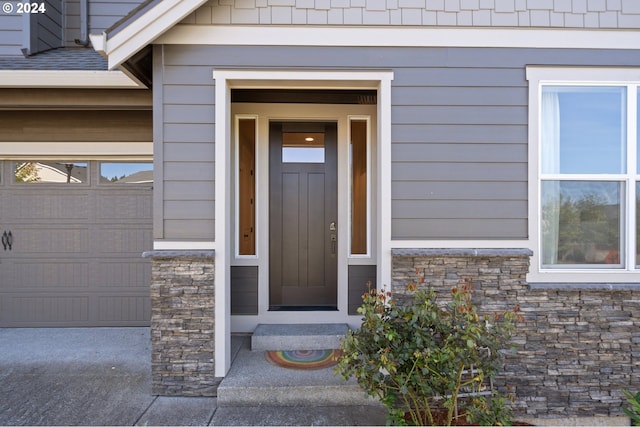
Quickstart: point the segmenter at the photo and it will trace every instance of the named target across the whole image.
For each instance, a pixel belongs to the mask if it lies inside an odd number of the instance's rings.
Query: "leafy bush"
[[[631,418],[632,425],[636,426],[640,426],[640,392],[633,394],[631,392],[624,390],[623,392],[627,400],[629,407],[623,408],[624,413]]]
[[[416,291],[411,303],[403,305],[396,304],[389,293],[379,293],[373,290],[363,295],[363,303],[357,311],[364,316],[359,330],[349,332],[341,341],[343,356],[336,367],[336,373],[345,378],[355,377],[362,388],[370,395],[378,398],[387,409],[389,421],[397,424],[432,425],[436,423],[450,425],[458,417],[467,417],[469,422],[508,423],[508,409],[500,396],[486,387],[486,381],[494,376],[501,366],[501,349],[505,348],[515,328],[519,308],[491,316],[480,316],[472,302],[470,280],[464,280],[460,287],[452,288],[452,301],[439,305],[434,289]],[[458,402],[462,396],[476,396],[483,391],[494,396],[487,404],[486,399],[471,399],[460,409]],[[435,417],[444,411],[445,419]]]

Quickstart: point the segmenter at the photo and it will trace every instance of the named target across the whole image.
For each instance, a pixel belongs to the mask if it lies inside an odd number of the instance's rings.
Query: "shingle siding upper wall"
[[[613,66],[640,66],[636,52],[623,51],[439,48],[260,47],[164,46],[163,106],[158,106],[164,113],[163,135],[165,238],[212,238],[214,213],[214,85],[211,72],[215,68],[270,68],[391,69],[395,73],[392,85],[392,238],[397,239],[441,239],[462,238],[527,239],[527,83],[524,70],[527,64]]]
[[[185,24],[283,24],[346,25],[409,25],[487,27],[556,27],[579,28],[640,28],[640,2],[635,0],[442,0],[212,0],[184,20]]]

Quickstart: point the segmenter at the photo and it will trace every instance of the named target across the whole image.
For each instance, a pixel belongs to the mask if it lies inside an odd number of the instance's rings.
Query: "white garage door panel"
[[[125,326],[145,326],[149,324],[151,311],[149,297],[150,261],[142,258],[142,252],[152,249],[152,185],[98,184],[97,161],[89,163],[89,184],[11,184],[10,162],[4,162],[4,178],[0,186],[0,233],[11,230],[14,242],[11,252],[0,247],[0,327]]]

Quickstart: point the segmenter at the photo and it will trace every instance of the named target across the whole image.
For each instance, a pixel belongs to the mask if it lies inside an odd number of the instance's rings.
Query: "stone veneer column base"
[[[220,379],[215,377],[214,361],[215,330],[214,289],[214,251],[149,251],[142,255],[151,259],[152,274],[151,283],[151,301],[152,391],[153,395],[176,396],[215,396]]]

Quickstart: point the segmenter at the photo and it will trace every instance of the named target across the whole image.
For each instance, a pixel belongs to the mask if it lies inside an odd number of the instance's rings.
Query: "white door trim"
[[[214,282],[225,286],[215,286],[215,375],[219,377],[225,376],[231,366],[230,341],[231,322],[230,313],[230,267],[233,254],[231,247],[231,232],[233,221],[231,206],[231,150],[232,139],[230,130],[232,121],[230,96],[232,88],[282,88],[321,89],[342,88],[378,90],[377,117],[377,132],[378,149],[377,164],[378,178],[375,187],[377,194],[377,248],[378,281],[379,287],[390,284],[391,274],[390,240],[391,236],[391,146],[391,82],[393,78],[393,71],[328,71],[256,70],[214,70],[216,111],[215,116],[215,156],[216,160],[215,177],[215,192],[216,196],[215,213],[216,265]]]
[[[258,141],[256,153],[256,196],[257,200],[256,219],[256,248],[257,256],[237,256],[237,247],[233,250],[234,255],[230,260],[231,265],[257,265],[259,274],[258,301],[258,316],[240,316],[234,315],[231,319],[233,332],[252,332],[258,323],[310,323],[341,322],[355,324],[360,321],[360,316],[348,316],[348,264],[360,263],[348,255],[349,243],[349,176],[349,151],[348,143],[349,119],[353,117],[368,117],[375,124],[376,107],[372,105],[348,105],[241,103],[232,106],[232,121],[237,117],[257,117]],[[269,290],[268,286],[269,270],[269,243],[268,239],[269,221],[269,154],[268,150],[269,122],[281,120],[338,122],[338,156],[337,160],[338,186],[338,264],[337,268],[338,280],[338,311],[290,312],[269,311]],[[362,261],[376,262],[376,258],[370,254],[366,257],[360,257]],[[232,222],[229,226],[234,234],[237,234],[236,224]],[[233,217],[235,223],[237,216],[237,211]],[[373,137],[372,146],[377,142]],[[370,235],[375,236],[375,230]]]

